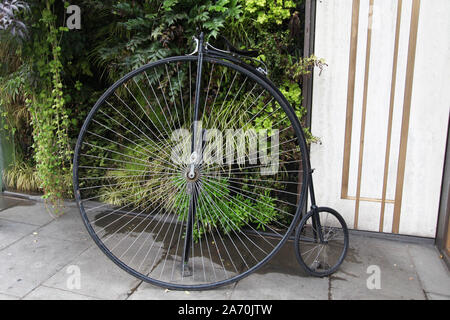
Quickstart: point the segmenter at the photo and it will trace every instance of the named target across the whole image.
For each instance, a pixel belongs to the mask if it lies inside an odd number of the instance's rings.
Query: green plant
[[[293,18],[301,19],[301,1],[257,0],[164,0],[139,1],[85,0],[74,1],[83,9],[82,29],[69,32],[64,27],[66,3],[49,0],[43,1],[29,0],[30,10],[23,10],[13,16],[27,26],[27,36],[23,38],[6,37],[6,32],[0,31],[0,105],[5,127],[0,128],[13,136],[17,146],[17,159],[23,159],[34,171],[49,201],[58,204],[61,198],[71,196],[71,150],[85,116],[100,94],[114,81],[127,72],[148,62],[169,56],[184,54],[191,50],[191,37],[202,29],[210,42],[220,33],[242,48],[256,47],[261,53],[260,58],[269,66],[269,76],[286,96],[300,120],[305,117],[305,111],[301,106],[302,97],[301,78],[315,67],[322,68],[326,63],[316,57],[302,58],[301,33],[290,30]],[[156,177],[144,176],[139,180],[150,178],[147,185],[120,175],[120,171],[110,172],[110,184],[127,183],[136,187],[130,191],[113,186],[91,191],[96,195],[101,194],[103,200],[116,205],[123,204],[123,197],[129,196],[144,209],[146,197],[133,197],[131,192],[141,192],[154,200],[163,193],[163,189],[149,191],[156,182]],[[272,105],[258,115],[252,125],[257,129],[270,129],[282,115],[275,113],[269,120],[267,116],[278,106]],[[238,213],[230,216],[239,218],[233,223],[238,227],[241,220],[250,221],[244,210],[233,203],[224,202],[220,210]],[[239,103],[224,105],[216,125],[220,129],[227,128],[229,118]],[[262,104],[254,105],[247,119],[241,119],[236,127],[243,125],[262,108]],[[204,220],[212,219],[206,224],[210,230],[213,225],[221,226],[220,221],[207,217],[205,209]],[[134,156],[145,150],[129,145],[132,149],[124,153]],[[97,150],[96,156],[115,158],[111,153]],[[162,166],[146,157],[145,166]],[[221,77],[215,76],[210,86],[216,87]],[[222,191],[235,200],[234,193],[226,188]],[[182,187],[168,180],[161,185]],[[240,200],[253,208],[257,203],[249,204],[245,197]],[[305,129],[309,142],[315,138]],[[223,86],[229,85],[232,79],[224,79]],[[115,151],[113,145],[99,144]],[[155,123],[160,115],[150,115]],[[188,75],[180,73],[181,83]],[[171,84],[177,92],[177,80]],[[177,97],[168,96],[169,104]],[[271,198],[261,198],[260,205]],[[91,173],[95,176],[101,174],[93,169]],[[162,83],[163,89],[167,89],[168,83]],[[219,196],[210,190],[211,197]],[[266,196],[276,198],[276,193]]]
[[[25,24],[20,20],[18,16],[21,11],[29,11],[29,5],[25,1],[11,0],[5,0],[0,3],[0,32],[5,32],[9,33],[13,37],[25,38],[27,32],[27,28]]]
[[[288,74],[290,78],[296,81],[300,82],[302,77],[305,75],[310,75],[314,67],[319,68],[319,76],[327,65],[328,66],[323,58],[319,58],[314,55],[309,56],[311,57],[300,58],[297,62],[291,64],[288,69]]]
[[[96,44],[90,54],[92,61],[104,69],[108,78],[112,81],[128,72],[149,62],[169,56],[184,54],[191,39],[201,28],[206,34],[206,38],[214,38],[230,23],[234,23],[241,18],[242,10],[241,0],[219,0],[215,2],[211,0],[176,0],[164,1],[158,0],[142,2],[128,1],[112,4],[107,2],[103,4],[93,1],[89,6],[97,13],[102,15],[104,20],[109,22],[97,30],[94,40]]]
[[[0,114],[2,122],[2,126],[1,130],[5,139],[12,139],[14,148],[13,157],[20,159],[28,156],[30,151],[29,145],[31,144],[30,138],[31,132],[29,123],[30,119],[29,113],[26,106],[25,101],[27,95],[24,89],[26,78],[29,74],[29,66],[24,61],[22,56],[24,41],[27,38],[28,30],[23,18],[25,13],[29,13],[29,7],[27,3],[23,1],[12,0],[12,1],[0,1]]]
[[[105,184],[98,192],[101,201],[120,207],[126,205],[132,205],[140,211],[148,211],[157,206],[158,202],[166,201],[168,204],[172,201],[170,197],[165,197],[170,189],[177,186],[178,179],[173,180],[173,175],[167,174],[167,167],[160,161],[168,156],[161,151],[161,146],[157,144],[151,145],[141,143],[136,145],[130,145],[124,150],[125,158],[108,152],[102,155],[106,158],[111,158],[116,161],[123,161],[120,165],[120,170],[111,169],[107,173],[110,182]],[[104,173],[93,170],[89,175],[94,176],[98,176]],[[110,144],[106,147],[112,151],[118,145]],[[95,156],[99,156],[98,149],[94,149],[90,152],[95,152]],[[143,159],[139,161],[135,161],[132,159]],[[130,172],[137,172],[131,176]]]
[[[267,190],[261,193],[259,197],[252,199],[241,194],[234,194],[229,186],[228,179],[225,177],[203,181],[200,187],[202,191],[198,199],[197,208],[197,214],[193,229],[193,237],[197,243],[206,233],[215,232],[220,230],[226,234],[232,234],[242,231],[243,227],[250,226],[254,229],[265,230],[265,225],[269,224],[278,218],[278,213],[275,209],[275,201]],[[190,195],[183,193],[177,193],[174,207],[180,215],[178,220],[186,221],[187,217],[190,200]]]
[[[22,65],[18,70],[4,77],[0,77],[0,114],[3,126],[0,129],[3,133],[3,137],[8,140],[11,139],[15,148],[15,156],[23,158],[27,158],[31,152],[31,138],[30,115],[25,102],[27,95],[25,88],[25,76],[27,73],[26,69],[27,65]]]
[[[33,44],[33,49],[40,53],[33,57],[41,79],[41,87],[28,89],[33,93],[26,101],[31,114],[33,129],[34,146],[37,173],[41,182],[41,186],[44,192],[44,196],[54,207],[56,213],[60,213],[61,206],[63,197],[71,193],[71,183],[69,178],[71,174],[71,148],[69,144],[68,131],[69,124],[67,112],[64,107],[65,103],[61,75],[62,67],[61,58],[60,35],[68,29],[56,26],[56,17],[52,11],[53,0],[46,0],[38,26],[45,31],[45,35]]]
[[[272,24],[281,25],[283,21],[289,18],[291,14],[290,10],[296,6],[294,1],[286,0],[246,0],[245,3],[245,12],[249,14],[255,21],[257,25],[261,27],[268,24]]]
[[[177,212],[179,221],[186,221],[190,199],[190,194],[187,190],[188,186],[182,175],[174,175],[163,162],[166,156],[160,149],[161,145],[138,145],[126,146],[126,150],[122,150],[129,161],[125,161],[120,166],[121,170],[110,169],[107,174],[109,180],[99,189],[92,189],[92,196],[98,195],[100,200],[119,208],[132,208],[133,213],[156,214],[164,209],[169,212]],[[268,191],[261,193],[260,197],[253,201],[247,197],[233,193],[229,186],[228,179],[222,178],[205,180],[201,187],[202,191],[197,207],[197,219],[193,230],[194,238],[197,242],[205,233],[221,230],[226,233],[237,232],[243,227],[250,223],[257,229],[263,229],[264,224],[272,221],[278,217],[278,213],[275,209],[275,202]],[[116,160],[124,161],[123,157],[119,158],[110,153],[103,156]],[[103,174],[94,170],[88,174],[94,176]],[[160,144],[167,147],[171,142],[165,141]],[[130,157],[143,159],[134,163]],[[80,187],[89,187],[89,183],[85,183]],[[141,173],[131,175],[129,171]],[[113,148],[112,144],[107,148]]]
[[[41,192],[41,182],[38,176],[35,168],[26,162],[20,160],[16,160],[16,162],[12,164],[7,168],[3,172],[3,181],[7,188],[10,188],[18,191],[25,192]]]

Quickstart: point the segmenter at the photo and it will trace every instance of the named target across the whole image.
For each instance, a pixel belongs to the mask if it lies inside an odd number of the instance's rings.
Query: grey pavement
[[[434,245],[413,243],[351,235],[349,253],[340,270],[330,277],[318,278],[307,276],[296,261],[292,243],[288,242],[271,261],[255,273],[231,285],[207,291],[175,291],[163,289],[143,282],[133,277],[118,267],[101,252],[87,234],[76,207],[68,205],[63,216],[56,218],[49,214],[43,203],[0,195],[0,300],[15,299],[65,299],[74,300],[97,299],[187,299],[223,299],[227,300],[270,299],[315,299],[319,300],[340,299],[439,299],[450,300],[450,274]],[[73,284],[74,265],[80,271],[79,284]]]

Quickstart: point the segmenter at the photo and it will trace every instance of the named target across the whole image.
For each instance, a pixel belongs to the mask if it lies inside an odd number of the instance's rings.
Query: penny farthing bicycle
[[[144,281],[170,289],[192,290],[213,288],[241,279],[265,264],[288,239],[300,220],[308,191],[311,196],[311,211],[304,216],[297,228],[295,246],[299,262],[311,275],[324,276],[335,271],[344,259],[348,246],[348,232],[344,220],[336,211],[328,208],[318,208],[315,203],[309,159],[302,129],[294,110],[283,95],[266,76],[265,64],[251,57],[258,56],[254,51],[240,51],[227,42],[227,50],[220,50],[207,43],[201,34],[196,40],[196,50],[190,55],[166,58],[146,65],[129,73],[113,85],[101,96],[88,115],[81,129],[74,153],[74,188],[76,200],[86,228],[100,249],[121,268]]]

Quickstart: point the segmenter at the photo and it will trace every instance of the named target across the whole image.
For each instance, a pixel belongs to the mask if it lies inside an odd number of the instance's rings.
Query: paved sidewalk
[[[0,299],[207,299],[403,299],[450,299],[450,274],[434,245],[416,244],[357,236],[351,236],[348,256],[338,272],[328,278],[316,278],[305,276],[295,258],[292,243],[287,243],[273,260],[257,272],[234,284],[214,290],[197,292],[169,291],[142,282],[131,276],[111,262],[97,247],[86,232],[76,207],[69,206],[65,215],[54,220],[46,210],[43,203],[9,197],[0,195]],[[70,276],[74,273],[72,265],[80,268],[80,289],[71,289]],[[375,277],[379,270],[381,289],[368,289],[377,285]]]

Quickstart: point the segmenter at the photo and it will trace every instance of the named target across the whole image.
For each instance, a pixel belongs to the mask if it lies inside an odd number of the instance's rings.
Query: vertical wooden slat
[[[352,127],[355,87],[356,69],[357,49],[359,25],[360,0],[353,0],[352,7],[351,37],[350,42],[349,67],[347,93],[346,122],[345,127],[344,153],[343,156],[342,182],[341,189],[341,198],[347,198],[348,194],[349,171],[351,146],[352,132]]]
[[[383,180],[382,195],[379,229],[380,232],[383,232],[384,220],[385,209],[386,201],[386,195],[388,175],[390,154],[391,142],[392,128],[393,112],[395,96],[396,82],[396,78],[398,62],[399,41],[400,27],[401,23],[402,5],[402,0],[398,0],[397,9],[397,14],[395,36],[394,51],[393,62],[392,75],[390,97],[390,102],[388,120],[387,139],[386,144],[385,159]]]
[[[364,85],[361,126],[360,139],[359,157],[358,164],[357,185],[356,194],[355,209],[354,222],[354,228],[357,229],[358,225],[359,212],[360,198],[361,186],[362,174],[363,156],[364,150],[365,128],[367,107],[368,91],[368,85],[370,69],[371,45],[372,34],[373,16],[373,10],[374,0],[370,0],[369,7],[368,27],[367,32],[366,56],[365,67]]]
[[[394,210],[392,232],[395,233],[399,233],[400,218],[401,212],[403,192],[405,170],[408,136],[410,115],[413,84],[417,38],[420,9],[420,0],[413,0],[411,18],[408,53],[404,98],[401,132],[398,163]]]
[[[314,52],[315,26],[316,0],[306,0],[305,5],[305,26],[304,45],[303,56],[307,57],[311,56]],[[313,87],[313,83],[314,75],[312,71],[311,73],[303,76],[303,84],[302,88],[303,94],[303,108],[307,111],[306,120],[306,127],[311,128],[312,105]]]
[[[303,56],[306,57],[310,56],[311,52],[310,44],[311,44],[310,37],[311,39],[311,0],[306,0],[305,5],[305,23],[304,28],[305,26],[304,39],[304,45]],[[303,92],[303,107],[307,112],[307,123],[310,117],[310,99],[311,101],[310,92],[310,76],[314,75],[312,73],[309,75],[303,75],[303,84],[302,88]],[[307,127],[311,124],[306,123]]]
[[[304,45],[303,56],[307,57],[311,56],[314,52],[315,38],[315,26],[316,4],[316,0],[305,0],[305,22],[304,29],[305,27],[304,38]],[[306,111],[306,127],[311,129],[312,106],[313,88],[314,72],[307,75],[303,75],[302,84],[303,103],[303,107]],[[298,200],[300,196],[300,192],[302,185],[300,181],[299,182],[297,191],[298,195]],[[303,214],[306,214],[308,205],[308,201],[307,201],[304,208],[302,210]],[[309,192],[308,189],[306,195],[308,200],[308,195]],[[303,170],[303,168],[299,168],[299,170]],[[299,177],[302,175],[300,173]]]

